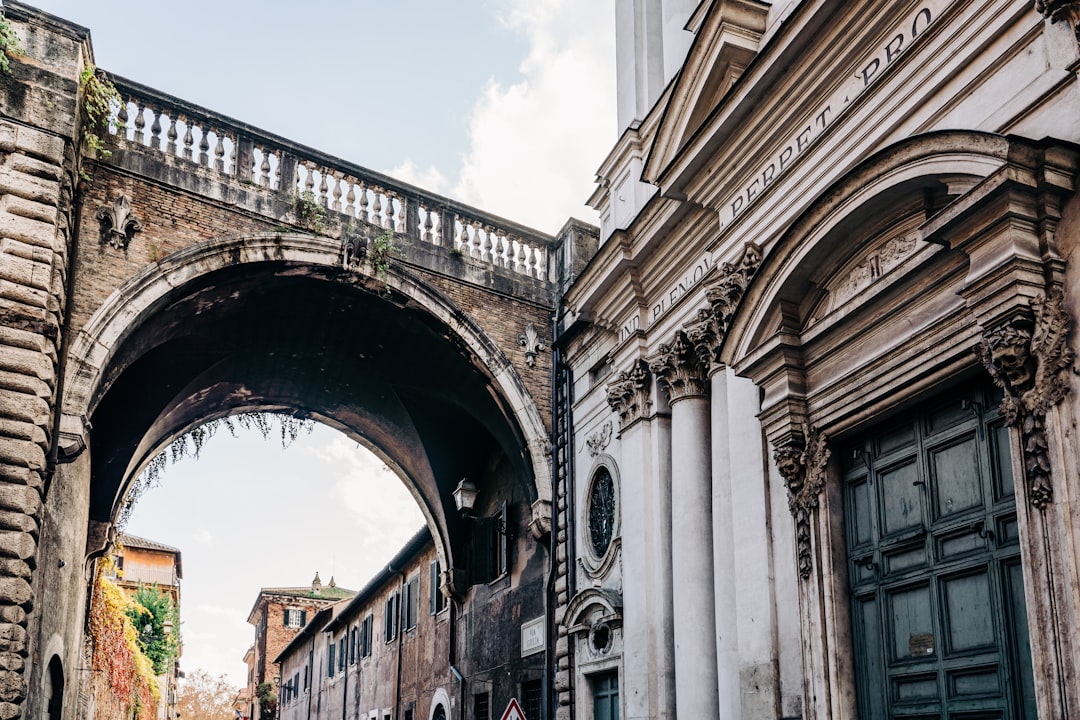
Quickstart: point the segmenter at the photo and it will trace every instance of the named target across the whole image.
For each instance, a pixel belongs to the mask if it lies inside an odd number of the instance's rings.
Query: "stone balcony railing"
[[[120,149],[134,145],[143,153],[160,153],[172,165],[188,164],[230,181],[248,183],[265,190],[308,198],[352,221],[391,230],[409,240],[445,249],[497,270],[549,283],[553,280],[551,266],[555,238],[536,231],[296,143],[126,79],[112,78],[124,102],[110,128]]]

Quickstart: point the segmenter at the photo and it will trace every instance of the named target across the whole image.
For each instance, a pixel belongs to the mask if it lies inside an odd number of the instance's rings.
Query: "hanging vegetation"
[[[99,563],[94,583],[88,623],[92,654],[92,666],[100,715],[104,717],[120,717],[135,720],[151,720],[156,717],[160,693],[152,664],[139,647],[138,633],[129,616],[135,602],[124,595],[120,589],[105,576],[104,570],[113,564],[107,560]]]
[[[174,604],[170,595],[162,590],[155,584],[148,586],[140,584],[126,612],[137,631],[139,647],[152,664],[155,675],[164,675],[179,653],[180,643],[179,629],[180,625],[178,608]]]
[[[208,421],[177,438],[149,461],[128,491],[116,523],[117,527],[122,530],[126,526],[135,505],[143,494],[152,487],[156,487],[165,468],[170,463],[174,464],[185,458],[198,459],[203,447],[223,426],[233,437],[237,437],[237,429],[257,430],[266,441],[273,435],[278,434],[283,449],[289,447],[302,432],[310,433],[314,428],[314,421],[281,413],[263,412],[249,412]]]

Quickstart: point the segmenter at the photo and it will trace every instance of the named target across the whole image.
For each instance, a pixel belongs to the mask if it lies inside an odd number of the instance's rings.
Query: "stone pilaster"
[[[718,685],[713,553],[710,425],[707,367],[685,333],[679,331],[670,345],[663,345],[649,366],[667,393],[671,404],[671,492],[672,526],[671,557],[673,596],[673,627],[675,662],[675,692],[677,716],[685,718],[718,718]]]

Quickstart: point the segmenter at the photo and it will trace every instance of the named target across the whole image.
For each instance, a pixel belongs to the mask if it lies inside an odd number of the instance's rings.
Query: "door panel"
[[[961,388],[855,440],[845,451],[845,511],[860,716],[868,719],[1017,720],[1035,717],[1030,653],[1018,542],[1009,435],[996,410],[999,398],[984,388]]]

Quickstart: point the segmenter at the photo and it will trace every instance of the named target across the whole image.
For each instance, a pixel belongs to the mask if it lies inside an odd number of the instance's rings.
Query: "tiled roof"
[[[127,547],[146,549],[175,553],[181,553],[179,549],[162,543],[151,540],[126,533],[119,533],[118,541],[122,546]]]

